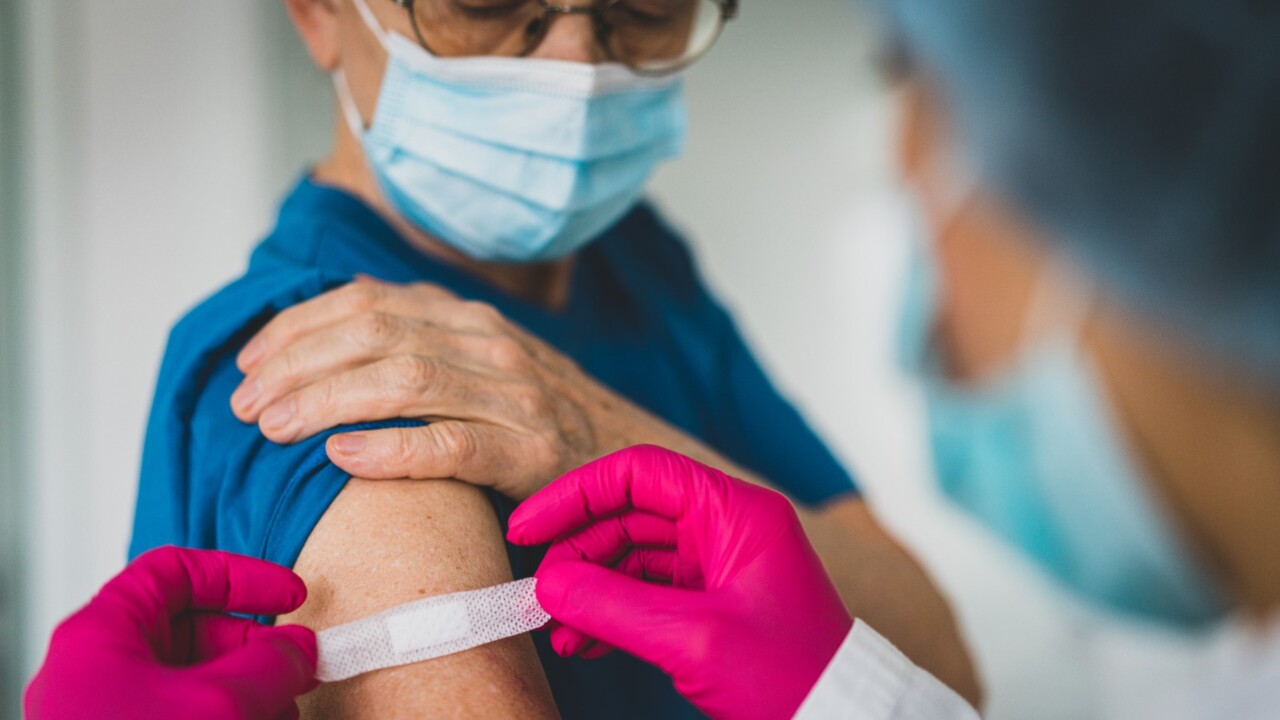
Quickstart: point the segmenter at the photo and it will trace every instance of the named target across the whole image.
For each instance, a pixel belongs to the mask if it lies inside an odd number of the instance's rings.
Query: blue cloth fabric
[[[254,251],[246,273],[189,313],[173,330],[159,377],[146,439],[130,556],[163,544],[222,549],[292,566],[311,531],[350,477],[327,460],[323,443],[337,429],[291,446],[276,445],[232,415],[228,398],[243,377],[234,364],[240,347],[277,312],[365,274],[394,282],[431,281],[469,298],[486,301],[575,360],[600,381],[780,486],[801,502],[815,505],[856,491],[852,480],[792,407],[770,384],[726,313],[705,288],[683,243],[643,204],[582,253],[574,274],[570,307],[555,313],[513,298],[414,250],[370,208],[346,193],[304,180],[282,206],[276,230]],[[598,661],[565,660],[554,655],[540,633],[535,641],[564,718],[666,718],[699,717],[657,670],[619,653]],[[536,569],[537,552],[508,547],[514,575],[526,578]],[[504,521],[513,506],[494,495],[495,506]],[[414,425],[393,420],[369,427]]]
[[[983,176],[1126,304],[1209,350],[1215,360],[1233,360],[1280,388],[1280,131],[1280,4],[1248,0],[879,0],[909,57],[943,93],[950,119]]]

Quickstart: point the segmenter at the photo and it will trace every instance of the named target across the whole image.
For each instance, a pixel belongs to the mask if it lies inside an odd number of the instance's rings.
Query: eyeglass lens
[[[704,53],[716,39],[726,18],[721,2],[714,0],[612,0],[596,6],[593,13],[598,39],[611,59],[641,70],[662,70],[680,67]],[[547,11],[547,5],[537,0],[415,0],[410,6],[420,39],[434,53],[441,56],[492,55],[516,56],[529,53],[540,43],[561,13]]]

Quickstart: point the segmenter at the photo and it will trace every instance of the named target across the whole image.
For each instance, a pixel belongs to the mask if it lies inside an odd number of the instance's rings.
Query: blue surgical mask
[[[1205,574],[1140,468],[1113,413],[1098,374],[1078,342],[1078,323],[1057,328],[1030,340],[1012,367],[976,387],[961,387],[945,378],[930,337],[936,310],[937,278],[925,251],[919,247],[915,255],[899,325],[899,346],[905,366],[921,377],[925,391],[928,431],[937,479],[945,495],[999,535],[1021,549],[1080,596],[1110,609],[1190,630],[1223,617],[1230,607],[1219,587]]]
[[[388,203],[406,220],[474,259],[504,262],[532,262],[558,259],[579,250],[621,219],[641,199],[645,185],[659,163],[682,152],[687,124],[681,81],[677,78],[644,78],[617,64],[591,64],[532,58],[438,58],[407,37],[383,29],[364,0],[354,0],[357,10],[389,55],[372,124],[366,129],[341,71],[334,78],[347,123],[362,142],[370,166]]]

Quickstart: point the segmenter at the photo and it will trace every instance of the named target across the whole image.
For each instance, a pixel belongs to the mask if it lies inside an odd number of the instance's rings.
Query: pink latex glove
[[[28,720],[181,718],[200,720],[297,718],[296,697],[314,688],[317,653],[314,632],[299,626],[268,627],[223,613],[279,614],[298,608],[307,596],[304,583],[287,569],[261,560],[219,552],[164,547],[142,555],[106,585],[92,601],[56,628],[44,664],[26,691],[25,708]]]
[[[552,644],[560,654],[600,655],[604,651],[585,639],[612,645],[655,665],[672,677],[677,691],[714,719],[791,718],[844,640],[853,622],[804,533],[791,503],[778,493],[742,482],[676,453],[645,445],[621,451],[567,474],[523,503],[510,519],[509,539],[524,546],[554,541],[536,575],[538,600],[560,625],[552,628]]]

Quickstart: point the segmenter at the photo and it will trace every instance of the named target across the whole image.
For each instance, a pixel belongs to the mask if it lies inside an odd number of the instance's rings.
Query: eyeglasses
[[[728,20],[737,16],[739,0],[601,0],[582,6],[554,4],[548,0],[392,0],[409,13],[419,44],[437,56],[471,56],[478,55],[523,56],[532,52],[543,41],[554,19],[562,15],[590,15],[598,42],[610,60],[628,65],[633,71],[645,75],[664,75],[680,71],[704,55],[715,43]]]

